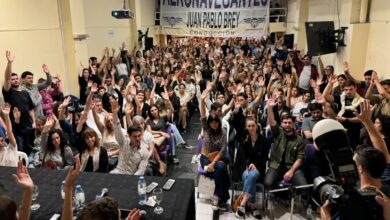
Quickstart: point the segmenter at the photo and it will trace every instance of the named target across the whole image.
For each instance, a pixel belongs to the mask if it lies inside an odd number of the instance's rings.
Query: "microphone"
[[[100,195],[100,198],[102,198],[108,195],[109,190],[107,188],[103,188]]]

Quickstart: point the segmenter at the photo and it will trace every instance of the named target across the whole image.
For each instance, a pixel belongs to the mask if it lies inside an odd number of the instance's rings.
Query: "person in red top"
[[[301,93],[305,91],[309,91],[310,87],[310,81],[311,79],[316,80],[319,75],[317,68],[314,64],[311,64],[311,58],[308,54],[303,56],[303,62],[298,56],[298,51],[294,51],[292,56],[293,62],[294,67],[295,67],[298,78],[298,86]]]

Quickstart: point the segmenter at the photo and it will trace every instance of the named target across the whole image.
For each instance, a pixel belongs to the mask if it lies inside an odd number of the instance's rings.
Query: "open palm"
[[[18,161],[17,173],[15,174],[13,174],[15,181],[19,187],[20,186],[22,189],[27,190],[32,190],[34,186],[34,184],[30,176],[26,167],[24,166],[22,160]]]

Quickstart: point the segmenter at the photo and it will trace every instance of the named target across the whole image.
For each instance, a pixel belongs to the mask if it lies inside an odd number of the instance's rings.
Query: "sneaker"
[[[240,219],[244,219],[246,215],[245,207],[241,206],[239,206],[238,205],[237,210],[235,213],[236,218]]]
[[[174,164],[179,164],[179,159],[175,156],[177,155],[173,156],[173,160]]]
[[[179,145],[179,146],[184,148],[187,149],[193,149],[193,146],[189,145],[185,142]]]

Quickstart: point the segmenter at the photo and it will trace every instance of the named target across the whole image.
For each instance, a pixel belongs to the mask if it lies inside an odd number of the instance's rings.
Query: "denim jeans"
[[[220,201],[225,202],[230,198],[228,190],[229,190],[230,185],[230,181],[226,166],[226,165],[223,161],[219,161],[215,164],[214,171],[212,172],[208,172],[204,175],[206,176],[214,179],[215,183],[215,187],[214,194],[217,195]],[[210,163],[207,158],[203,155],[201,155],[200,160],[200,161],[202,168]]]
[[[172,154],[175,155],[176,150],[176,146],[185,142],[180,133],[175,124],[171,123],[169,123],[169,125],[171,129],[173,135],[172,148]]]
[[[254,170],[248,171],[248,169],[247,169],[243,172],[242,177],[242,179],[244,183],[243,190],[244,193],[249,194],[251,195],[250,200],[249,198],[248,202],[253,203],[255,203],[256,193],[256,184],[258,177],[259,179],[260,174],[258,170]]]

